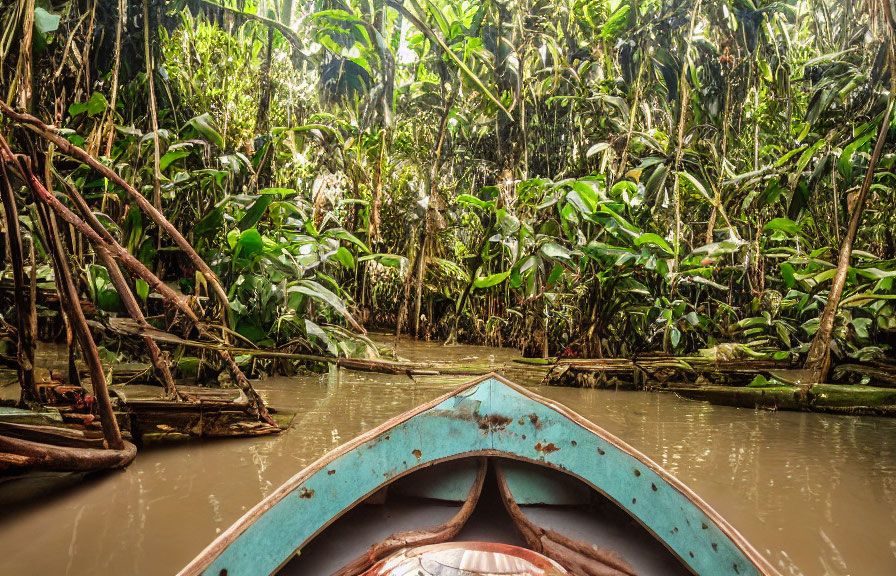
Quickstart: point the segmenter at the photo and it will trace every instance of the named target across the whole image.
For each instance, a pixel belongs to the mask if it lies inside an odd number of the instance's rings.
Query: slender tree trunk
[[[437,145],[434,152],[432,165],[427,184],[427,195],[429,202],[427,206],[417,265],[416,288],[414,315],[414,338],[419,337],[419,327],[422,298],[422,290],[426,269],[426,254],[428,245],[432,242],[432,235],[438,227],[437,222],[440,218],[439,209],[435,206],[441,202],[438,190],[438,183],[440,174],[442,150],[447,129],[448,118],[456,99],[459,90],[456,90],[446,102],[439,126]]]
[[[680,107],[680,114],[678,126],[674,170],[675,175],[674,186],[674,201],[675,221],[674,244],[674,271],[678,270],[680,255],[681,231],[681,218],[680,171],[683,152],[683,142],[689,102],[689,89],[687,81],[688,56],[692,45],[694,28],[700,7],[701,1],[697,0],[692,9],[687,41],[684,54],[682,56],[682,68],[679,80],[679,90],[681,102]]]
[[[160,166],[160,148],[157,105],[156,99],[154,77],[154,69],[151,44],[150,40],[152,27],[151,23],[149,6],[150,0],[143,0],[144,36],[144,52],[146,75],[148,84],[150,117],[153,136],[153,202],[156,209],[161,213],[161,192],[160,183],[161,179]],[[157,248],[161,248],[162,242],[162,229],[159,228],[157,234]]]
[[[805,369],[814,371],[812,383],[827,381],[831,365],[830,346],[835,320],[846,281],[851,258],[851,253],[860,223],[865,201],[873,180],[875,169],[882,152],[890,125],[894,101],[894,90],[896,86],[892,86],[887,107],[881,119],[876,143],[860,190],[855,203],[846,232],[840,247],[836,272],[832,282],[826,305],[822,313],[818,329],[814,336],[804,365]]]
[[[93,393],[97,400],[104,437],[109,448],[122,451],[124,444],[111,404],[106,383],[105,376],[96,345],[91,334],[81,306],[78,293],[74,285],[68,261],[65,257],[55,220],[47,204],[41,204],[39,210],[41,225],[46,238],[46,246],[52,258],[55,272],[57,276],[57,286],[61,288],[60,299],[64,305],[89,371]],[[38,197],[38,202],[43,202],[42,198]]]
[[[118,18],[117,22],[113,70],[112,71],[112,84],[110,101],[110,105],[107,111],[109,118],[106,128],[107,134],[106,133],[105,156],[107,157],[111,156],[111,150],[115,133],[114,127],[119,83],[119,76],[121,56],[121,39],[123,24],[127,17],[127,9],[126,0],[118,0]]]
[[[255,130],[255,134],[262,134],[268,132],[268,125],[271,90],[271,81],[270,77],[271,71],[274,34],[273,28],[267,28],[267,50],[264,62],[260,71],[260,81],[261,85],[260,90],[261,95],[259,100],[256,117]]]
[[[17,336],[17,367],[20,384],[22,388],[21,405],[28,405],[40,401],[34,377],[35,353],[35,342],[32,330],[33,323],[29,313],[33,310],[33,303],[28,301],[29,291],[25,286],[24,273],[24,260],[15,195],[9,180],[6,167],[6,162],[0,159],[2,166],[2,200],[5,216],[9,251],[14,283],[14,295]],[[32,278],[35,271],[32,266]]]
[[[21,41],[17,72],[18,86],[17,104],[23,110],[30,111],[33,92],[32,56],[33,34],[35,11],[35,0],[25,0],[24,16],[22,26],[23,36]]]
[[[383,184],[383,171],[387,141],[387,129],[381,129],[380,140],[380,147],[377,162],[374,168],[374,195],[368,225],[368,241],[372,247],[379,239],[380,221],[380,208],[382,200]]]

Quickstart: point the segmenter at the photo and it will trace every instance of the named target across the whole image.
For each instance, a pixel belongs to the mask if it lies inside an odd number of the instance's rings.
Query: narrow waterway
[[[458,380],[344,372],[331,375],[268,379],[256,385],[269,403],[281,412],[296,414],[288,430],[278,436],[183,443],[146,448],[129,468],[67,487],[48,482],[41,498],[23,498],[23,494],[36,494],[37,482],[0,484],[0,574],[96,575],[101,574],[172,575],[237,518],[291,476],[329,450],[393,416],[449,391]],[[896,575],[896,420],[733,409],[684,400],[668,394],[538,387],[537,392],[569,406],[648,455],[689,485],[739,530],[786,575]],[[406,343],[397,350],[405,358],[491,362],[497,368],[516,354],[512,351],[466,346]]]

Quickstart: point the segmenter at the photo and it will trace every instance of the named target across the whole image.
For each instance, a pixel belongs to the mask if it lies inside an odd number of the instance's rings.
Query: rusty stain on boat
[[[544,454],[548,454],[561,450],[553,443],[543,444],[540,442],[535,445],[535,450]]]

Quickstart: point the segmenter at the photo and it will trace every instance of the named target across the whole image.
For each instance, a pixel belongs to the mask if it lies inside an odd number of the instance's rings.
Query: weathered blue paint
[[[697,574],[719,576],[776,573],[724,520],[661,468],[617,439],[564,408],[493,375],[460,387],[452,394],[391,421],[338,449],[299,474],[240,520],[182,572],[211,576],[265,575],[274,572],[319,531],[366,496],[399,476],[440,461],[482,454],[533,461],[571,473],[617,502],[652,532]]]

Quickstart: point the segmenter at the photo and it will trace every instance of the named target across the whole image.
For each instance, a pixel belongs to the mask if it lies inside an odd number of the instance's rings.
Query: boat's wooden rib
[[[555,561],[574,574],[580,574],[584,576],[637,576],[633,568],[629,565],[613,551],[605,550],[575,540],[555,531],[541,528],[526,518],[509,486],[502,466],[496,460],[494,464],[501,499],[509,515],[530,549]]]
[[[366,497],[399,477],[436,463],[473,456],[494,456],[535,463],[571,474],[608,497],[634,517],[695,574],[718,575],[778,574],[772,566],[731,526],[693,492],[651,460],[607,432],[568,409],[492,374],[472,381],[442,397],[392,419],[319,459],[262,501],[212,543],[182,571],[181,575],[257,575],[273,573],[327,526]]]
[[[363,573],[379,561],[400,549],[446,542],[456,537],[472,514],[479,500],[485,479],[488,464],[486,459],[482,458],[479,462],[477,475],[461,508],[453,518],[444,524],[424,530],[398,533],[375,545],[365,554],[346,565],[331,576],[357,576]]]

